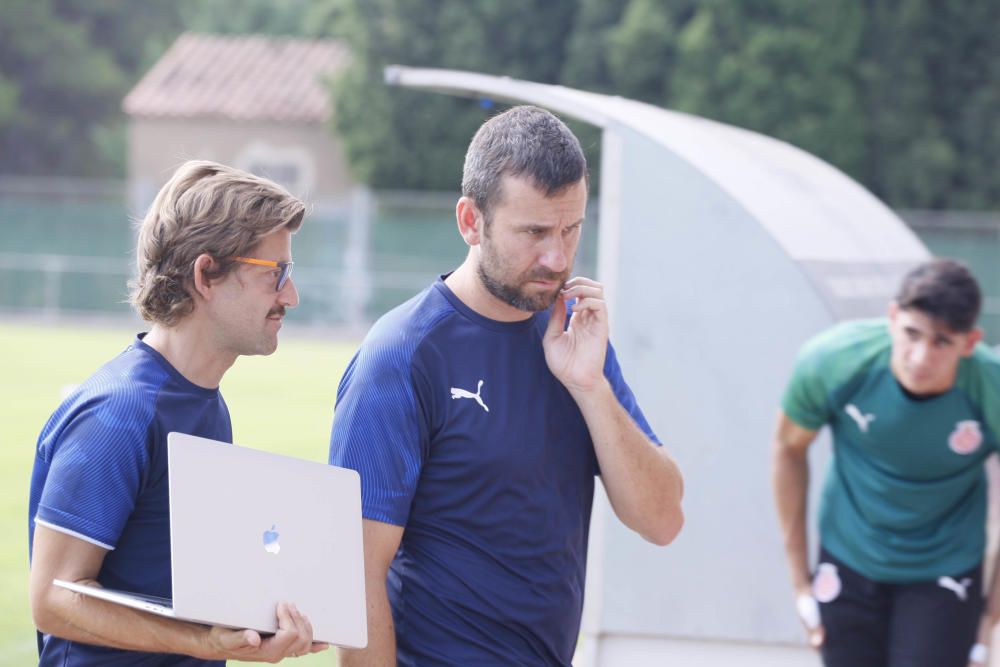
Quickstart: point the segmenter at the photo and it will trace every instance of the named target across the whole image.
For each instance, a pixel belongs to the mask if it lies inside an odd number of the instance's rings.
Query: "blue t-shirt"
[[[440,281],[377,321],[340,381],[329,462],[360,471],[364,518],[406,527],[399,550],[391,566],[388,581],[400,665],[569,665],[577,642],[582,608],[588,532],[597,462],[588,429],[573,398],[547,367],[541,342],[550,314],[541,312],[522,322],[504,323],[486,319],[468,308]],[[604,370],[620,402],[650,438],[655,438],[626,384],[610,345]]]
[[[108,549],[97,579],[104,587],[164,597],[171,597],[170,541],[167,465],[167,433],[175,431],[232,442],[230,415],[219,390],[197,387],[181,375],[159,353],[141,341],[141,334],[126,350],[95,373],[72,393],[48,420],[38,440],[30,490],[29,513],[29,555],[36,522]],[[42,634],[40,665],[181,665],[189,667],[224,664],[175,655],[126,651],[69,641]]]

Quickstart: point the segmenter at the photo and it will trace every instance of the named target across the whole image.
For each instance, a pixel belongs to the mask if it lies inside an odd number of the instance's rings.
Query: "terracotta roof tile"
[[[349,51],[343,43],[330,40],[310,40],[252,35],[230,36],[186,33],[181,35],[124,99],[123,108],[128,115],[151,117],[218,117],[236,120],[257,120],[323,122],[330,116],[330,93],[323,81],[345,67],[349,59]]]

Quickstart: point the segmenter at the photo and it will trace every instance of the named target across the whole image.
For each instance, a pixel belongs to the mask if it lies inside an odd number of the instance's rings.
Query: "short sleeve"
[[[42,456],[47,457],[49,468],[35,518],[53,528],[75,535],[108,549],[114,549],[125,525],[135,506],[149,461],[148,439],[151,419],[139,396],[120,395],[105,397],[89,402],[81,409],[67,416],[66,421],[50,441],[43,443]]]
[[[609,342],[607,349],[604,371],[605,376],[608,380],[618,401],[639,427],[655,444],[661,445],[661,443],[651,428],[630,388],[625,381],[613,347]]]
[[[961,360],[958,373],[957,383],[981,413],[991,435],[990,439],[996,449],[1000,450],[1000,355],[984,343],[978,343],[971,358]]]
[[[361,478],[362,512],[365,518],[401,526],[406,524],[425,456],[427,431],[415,393],[410,357],[402,351],[372,345],[361,349],[348,366],[339,386],[329,450],[329,464],[356,470]]]
[[[815,340],[806,344],[799,354],[793,372],[782,399],[782,410],[787,417],[800,426],[813,431],[818,430],[831,418],[827,389],[824,385],[824,376],[821,368],[824,352],[823,348]]]

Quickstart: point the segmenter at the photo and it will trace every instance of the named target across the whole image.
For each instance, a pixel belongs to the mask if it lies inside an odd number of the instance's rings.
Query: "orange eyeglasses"
[[[278,269],[279,271],[276,284],[276,291],[281,291],[291,274],[294,262],[288,261],[283,262],[244,257],[231,257],[232,260],[247,264],[262,266]]]

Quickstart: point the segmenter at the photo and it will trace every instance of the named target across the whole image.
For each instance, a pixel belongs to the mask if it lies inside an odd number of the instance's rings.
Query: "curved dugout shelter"
[[[770,485],[770,439],[781,394],[801,343],[839,319],[882,315],[906,270],[929,257],[927,249],[890,209],[839,170],[786,143],[736,127],[618,97],[476,73],[395,67],[385,70],[389,84],[540,106],[603,128],[597,278],[604,283],[610,307],[612,338],[626,376],[656,433],[678,460],[686,479],[686,526],[674,544],[664,550],[648,544],[618,523],[604,496],[594,502],[580,664],[662,664],[664,646],[702,647],[700,656],[726,657],[734,642],[745,647],[737,664],[749,664],[753,650],[804,641],[794,610]],[[812,507],[817,499],[828,446],[813,447]],[[769,664],[801,664],[802,655],[786,663],[770,658]]]

